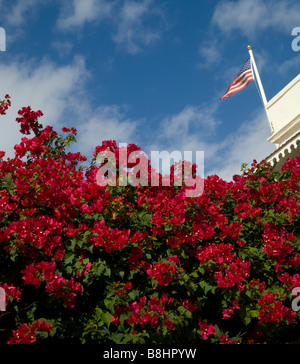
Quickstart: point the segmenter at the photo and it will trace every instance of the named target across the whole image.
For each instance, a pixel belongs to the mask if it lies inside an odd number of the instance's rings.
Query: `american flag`
[[[249,83],[254,80],[254,75],[252,70],[250,58],[248,60],[243,67],[236,77],[230,85],[225,95],[221,98],[219,99],[221,100],[225,99],[229,97],[233,94],[243,89],[248,86]]]

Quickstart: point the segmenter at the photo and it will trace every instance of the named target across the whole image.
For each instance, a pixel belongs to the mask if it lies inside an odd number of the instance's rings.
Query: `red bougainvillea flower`
[[[37,337],[38,336],[40,332],[48,332],[48,333],[52,331],[52,327],[45,321],[37,320],[33,325],[29,326],[26,324],[20,325],[17,330],[13,330],[13,336],[8,340],[7,344],[31,344],[35,342]]]
[[[15,120],[22,125],[21,126],[20,132],[23,134],[29,135],[31,130],[37,135],[40,131],[43,128],[41,124],[38,123],[38,118],[39,118],[44,115],[43,114],[40,110],[36,112],[31,110],[31,107],[24,107],[17,113],[21,116]]]
[[[208,340],[209,336],[212,335],[216,336],[215,327],[211,324],[206,323],[208,322],[203,322],[200,320],[199,319],[199,324],[201,332],[201,339],[205,341]]]
[[[222,344],[231,345],[235,345],[240,343],[238,341],[229,339],[223,332],[220,336],[221,345]]]
[[[297,313],[293,312],[291,308],[285,306],[281,301],[276,298],[277,294],[270,293],[264,295],[257,301],[260,306],[259,311],[259,324],[268,323],[274,323],[279,322],[285,319],[289,324],[293,324]]]
[[[155,277],[157,281],[160,286],[168,286],[173,280],[177,280],[179,276],[179,273],[183,272],[183,269],[176,266],[176,264],[179,264],[180,262],[177,258],[177,256],[174,256],[167,259],[167,263],[163,262],[163,261],[159,263],[156,264],[152,267],[147,270],[147,274],[149,275],[149,278]]]
[[[185,308],[192,313],[196,311],[198,307],[197,304],[192,303],[189,299],[186,299],[182,301],[182,304],[184,308]]]
[[[5,115],[6,113],[6,112],[11,105],[10,95],[6,94],[5,97],[6,98],[2,101],[0,101],[0,115]]]
[[[68,150],[70,143],[76,141],[77,129],[65,126],[59,135],[51,126],[43,127],[40,122],[43,113],[26,107],[19,111],[17,121],[23,134],[15,148],[14,158],[6,158],[5,152],[0,151],[0,283],[2,307],[5,302],[7,312],[0,312],[0,343],[28,344],[37,342],[86,343],[182,344],[187,337],[191,345],[198,345],[199,339],[212,344],[299,343],[299,313],[292,311],[295,288],[300,287],[300,202],[299,197],[300,156],[287,161],[281,171],[275,174],[266,162],[254,163],[228,183],[215,175],[205,178],[203,193],[196,197],[186,196],[189,189],[180,173],[186,166],[192,177],[196,177],[196,166],[184,161],[171,166],[169,175],[164,176],[151,166],[150,161],[143,159],[141,148],[135,144],[119,147],[114,140],[103,141],[96,149],[90,164],[80,152]],[[116,186],[101,186],[97,181],[99,170],[107,162],[99,160],[99,153],[105,153],[115,160]],[[137,180],[142,174],[158,183],[154,186],[140,184],[124,186],[123,182]],[[11,104],[9,94],[0,103],[0,115],[5,114]],[[142,170],[135,170],[139,161],[146,161]],[[102,174],[104,182],[109,177]]]

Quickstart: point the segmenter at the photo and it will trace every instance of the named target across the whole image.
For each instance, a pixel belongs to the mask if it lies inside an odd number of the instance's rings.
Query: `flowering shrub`
[[[5,152],[0,152],[0,286],[6,293],[6,312],[0,312],[0,343],[119,343],[184,344],[195,345],[199,343],[243,344],[264,343],[300,343],[300,315],[291,310],[292,290],[300,285],[300,213],[299,193],[300,157],[287,161],[281,173],[275,175],[266,163],[254,164],[229,183],[216,176],[206,177],[203,196],[187,198],[185,194],[186,186],[175,186],[174,166],[171,170],[172,185],[168,187],[134,187],[130,186],[101,187],[97,182],[97,154],[105,150],[114,152],[118,161],[119,149],[114,141],[105,141],[95,149],[94,158],[88,167],[80,166],[87,159],[80,154],[66,151],[72,141],[76,141],[76,129],[63,127],[61,136],[49,126],[44,128],[37,120],[43,115],[41,111],[33,112],[30,107],[21,109],[17,120],[25,137],[15,147],[15,158],[4,160]],[[11,102],[7,94],[5,100],[0,103],[0,113],[4,114]],[[130,145],[127,151],[141,151],[136,145]]]

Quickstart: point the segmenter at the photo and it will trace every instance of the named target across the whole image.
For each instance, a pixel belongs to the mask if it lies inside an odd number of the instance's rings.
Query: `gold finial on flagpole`
[[[251,45],[248,45],[247,49],[248,47],[248,50],[250,50],[252,49]]]

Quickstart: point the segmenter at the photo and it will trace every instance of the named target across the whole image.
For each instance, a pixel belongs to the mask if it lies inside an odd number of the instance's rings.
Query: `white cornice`
[[[276,150],[270,155],[266,158],[266,161],[270,163],[273,167],[277,167],[275,166],[280,163],[280,167],[283,165],[288,158],[292,158],[298,155],[300,155],[300,132],[297,132],[299,133],[295,135],[284,144]]]

